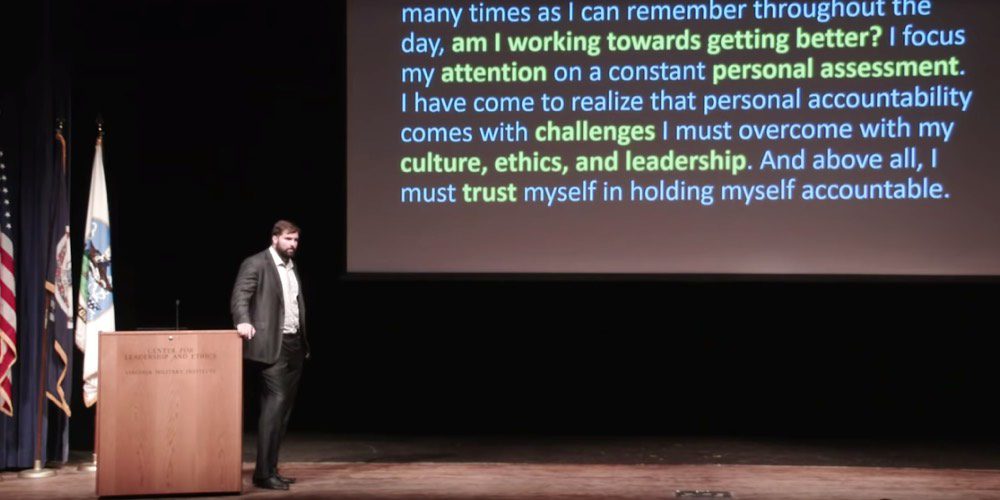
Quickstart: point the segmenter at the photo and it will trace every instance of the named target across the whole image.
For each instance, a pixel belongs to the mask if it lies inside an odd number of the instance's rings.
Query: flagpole
[[[97,407],[95,404],[94,412],[95,410],[94,431],[94,451],[92,454],[92,461],[88,463],[84,463],[78,466],[77,470],[84,472],[96,472],[98,468],[97,461],[97,434],[98,424]],[[104,129],[103,119],[99,113],[96,120],[97,130],[97,134],[96,145],[101,145],[103,141]]]
[[[22,471],[17,475],[21,478],[29,478],[33,479],[50,477],[56,474],[55,470],[42,467],[41,459],[42,445],[42,437],[43,433],[47,433],[47,429],[42,429],[42,414],[44,409],[45,395],[47,359],[47,345],[48,319],[51,300],[47,293],[46,295],[43,325],[41,368],[40,386],[36,425],[36,438],[35,457],[32,469]]]
[[[29,478],[33,479],[50,477],[56,474],[54,469],[43,468],[41,459],[42,453],[42,436],[48,432],[47,428],[43,429],[43,420],[44,406],[46,399],[45,394],[47,383],[47,366],[49,346],[48,334],[49,330],[49,318],[52,311],[52,306],[55,290],[48,291],[49,284],[47,282],[43,313],[43,328],[42,335],[38,401],[36,419],[36,436],[35,457],[32,469],[22,471],[17,475],[22,478]],[[61,119],[57,121],[56,137],[65,152],[65,144],[61,134],[64,124]],[[47,262],[46,266],[51,266],[52,262]]]

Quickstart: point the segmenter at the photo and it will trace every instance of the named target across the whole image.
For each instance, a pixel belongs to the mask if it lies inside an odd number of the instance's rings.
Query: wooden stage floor
[[[810,500],[814,499],[915,500],[1000,499],[1000,456],[994,444],[943,441],[933,442],[809,441],[785,439],[668,438],[510,437],[290,436],[282,455],[282,472],[299,480],[288,493],[257,489],[251,485],[253,437],[245,441],[244,496],[263,498],[402,499],[647,499],[700,498],[678,495],[678,491],[726,491],[735,499]],[[15,471],[0,472],[0,499],[65,499],[94,498],[94,475],[66,467],[53,479],[18,479]]]

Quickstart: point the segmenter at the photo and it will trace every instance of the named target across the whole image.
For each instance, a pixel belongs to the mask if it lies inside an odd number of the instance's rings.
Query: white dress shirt
[[[284,306],[284,321],[282,327],[282,334],[298,333],[299,328],[299,308],[298,303],[299,287],[294,270],[294,263],[290,258],[286,264],[281,258],[272,245],[269,250],[277,268],[281,283]]]

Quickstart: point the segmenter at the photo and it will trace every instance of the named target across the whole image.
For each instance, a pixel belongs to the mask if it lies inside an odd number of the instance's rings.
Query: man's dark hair
[[[272,236],[279,236],[285,233],[301,233],[300,228],[293,223],[289,221],[285,220],[278,220],[274,225],[272,229]]]

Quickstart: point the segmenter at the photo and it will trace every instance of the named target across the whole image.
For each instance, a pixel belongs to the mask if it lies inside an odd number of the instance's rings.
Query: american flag
[[[14,249],[10,195],[7,185],[7,170],[1,149],[0,152],[0,204],[0,263],[0,412],[13,417],[12,378],[12,367],[17,360],[16,341],[16,307]]]

